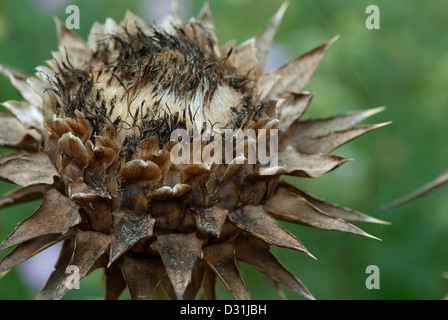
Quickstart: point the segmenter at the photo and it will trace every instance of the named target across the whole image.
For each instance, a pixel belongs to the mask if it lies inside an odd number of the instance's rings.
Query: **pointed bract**
[[[79,278],[74,279],[71,273],[65,273],[58,286],[55,293],[54,299],[57,300],[61,299],[74,285],[76,285],[75,281],[80,280],[85,277],[94,265],[97,260],[105,253],[110,244],[108,236],[105,234],[93,231],[82,231],[78,230],[76,236],[74,253],[69,264],[75,266],[78,273]]]
[[[204,209],[200,210],[201,209],[194,210],[195,214],[193,218],[199,231],[215,236],[219,236],[225,222],[228,212],[226,209],[221,208],[217,206],[214,206],[208,209]]]
[[[251,296],[241,277],[236,264],[233,245],[229,243],[222,243],[207,246],[204,250],[204,258],[211,266],[232,294],[237,300],[247,300],[251,299]]]
[[[296,194],[290,192],[284,188],[278,187],[274,195],[263,204],[263,208],[275,218],[281,220],[296,223],[321,229],[352,233],[372,238],[376,238],[353,225],[348,223],[341,219],[330,216],[313,205],[304,198]]]
[[[11,83],[23,98],[29,103],[37,107],[42,107],[42,99],[40,95],[27,83],[27,80],[30,76],[22,72],[7,66],[0,65],[0,73],[1,73],[8,77]]]
[[[327,135],[315,136],[301,135],[295,136],[289,135],[285,137],[282,137],[279,148],[282,149],[289,145],[299,148],[301,151],[309,153],[318,153],[327,154],[354,139],[371,131],[389,124],[390,122],[386,123],[360,126],[355,128],[332,132]]]
[[[203,282],[204,268],[205,263],[201,260],[198,260],[194,265],[192,273],[191,280],[184,293],[183,298],[185,300],[194,300],[196,299]]]
[[[46,152],[39,152],[32,154],[25,154],[0,164],[0,179],[9,182],[17,184],[23,187],[34,185],[43,184],[51,185],[54,181],[54,178],[59,176],[59,174],[48,156]]]
[[[280,111],[280,122],[277,128],[282,131],[287,133],[291,124],[301,117],[307,108],[310,103],[313,96],[311,93],[305,92],[299,93],[291,93],[290,95],[282,105]]]
[[[303,285],[301,281],[292,275],[269,251],[269,246],[259,239],[249,236],[246,234],[241,234],[235,242],[236,256],[237,260],[250,264],[261,271],[269,278],[284,285],[305,298],[313,300],[314,298],[307,288]]]
[[[352,221],[368,222],[371,223],[384,224],[386,225],[391,223],[385,221],[372,217],[360,212],[334,204],[328,203],[323,200],[306,193],[296,187],[289,184],[285,182],[281,182],[278,186],[279,188],[283,188],[304,198],[309,202],[327,214],[331,216],[345,220]]]
[[[120,296],[123,291],[126,287],[126,282],[123,276],[121,267],[118,262],[109,267],[105,269],[105,300],[117,300]]]
[[[0,198],[0,209],[4,208],[18,204],[33,201],[42,198],[45,192],[45,187],[41,185],[33,185],[26,187],[20,187],[13,190],[9,192],[4,194],[2,198]]]
[[[209,7],[209,3],[207,2],[206,2],[201,9],[197,19],[203,25],[207,31],[214,35],[214,28],[215,30],[214,20],[211,12]]]
[[[58,46],[64,48],[75,48],[84,50],[87,49],[85,42],[75,33],[67,28],[58,18],[54,18],[54,23],[55,21],[56,26],[58,41]]]
[[[217,292],[216,278],[216,274],[212,269],[212,268],[207,265],[204,266],[203,284],[204,294],[204,298],[207,300],[216,300]]]
[[[312,256],[296,237],[281,226],[259,205],[248,205],[229,214],[230,220],[243,230],[265,241],[269,244],[296,250]]]
[[[257,51],[256,55],[258,62],[263,69],[264,67],[265,59],[270,48],[277,29],[281,22],[283,16],[288,6],[288,2],[284,2],[280,8],[277,12],[268,23],[264,29],[260,32],[259,32],[255,38],[255,44]]]
[[[156,242],[152,246],[161,256],[168,276],[174,288],[177,299],[181,300],[183,299],[183,295],[191,279],[193,267],[197,259],[202,257],[202,241],[197,238],[195,234],[189,233],[191,234],[171,234],[159,235]]]
[[[327,42],[311,50],[289,62],[283,66],[269,73],[281,76],[278,82],[273,87],[268,96],[268,99],[273,99],[285,92],[290,92],[299,93],[308,83],[311,77],[317,68],[331,45],[336,41],[338,37],[335,37]]]
[[[40,135],[34,130],[26,129],[21,122],[20,122],[15,118],[11,116],[0,113],[0,146],[11,147],[11,148],[28,150],[29,151],[37,151],[40,140]]]
[[[7,271],[22,263],[40,252],[45,249],[60,241],[64,237],[59,234],[52,234],[39,237],[20,244],[5,257],[0,261],[0,274]]]
[[[119,211],[114,213],[114,230],[110,236],[110,240],[111,244],[109,265],[123,254],[139,240],[152,235],[155,221],[150,215],[138,216],[133,213]]]
[[[33,215],[19,223],[17,227],[13,231],[0,246],[0,250],[13,246],[38,237],[50,234],[64,234],[72,227],[80,223],[81,219],[79,212],[79,206],[54,189],[50,189],[44,196],[43,202]]]
[[[138,259],[130,257],[124,257],[121,268],[130,292],[132,299],[137,300],[153,300],[155,295],[156,289],[165,274],[165,269],[162,260],[158,259]]]
[[[448,171],[445,171],[433,181],[427,184],[415,191],[410,194],[391,203],[385,206],[380,210],[387,211],[402,205],[417,198],[422,197],[426,195],[431,193],[447,183],[448,183]]]
[[[295,124],[297,127],[298,132],[297,133],[299,136],[301,134],[311,136],[324,136],[329,134],[334,131],[341,131],[349,129],[354,127],[354,126],[367,118],[385,110],[384,106],[372,109],[348,112],[337,116],[326,118],[310,120],[301,120]]]
[[[252,79],[257,79],[261,76],[262,72],[261,66],[259,64],[256,56],[257,54],[257,49],[255,45],[255,39],[249,39],[241,44],[233,51],[235,68],[238,70],[241,76],[246,76]]]
[[[281,137],[279,149],[281,150],[290,145],[300,149],[301,151],[311,153],[329,153],[344,144],[366,133],[389,124],[390,122],[379,124],[354,127],[355,125],[368,117],[384,110],[384,107],[374,109],[352,112],[335,117],[325,119],[309,120],[304,120],[294,121]]]
[[[179,0],[171,0],[171,14],[174,18],[179,19],[181,19],[180,15]]]
[[[279,152],[279,164],[286,167],[288,175],[292,175],[302,177],[316,178],[334,170],[351,159],[340,157],[333,155],[329,155],[313,153],[307,153],[300,151],[296,148],[288,145],[283,151]]]
[[[55,269],[41,289],[36,297],[36,300],[50,300],[54,297],[56,290],[64,275],[65,275],[67,266],[68,266],[73,255],[75,243],[75,236],[69,238],[64,241],[57,261],[55,265]]]
[[[36,129],[41,133],[43,129],[43,116],[42,111],[40,108],[23,101],[7,101],[1,104],[11,113],[28,129]]]

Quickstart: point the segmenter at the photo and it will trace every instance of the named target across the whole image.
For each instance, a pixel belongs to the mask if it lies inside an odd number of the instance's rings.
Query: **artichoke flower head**
[[[97,268],[105,269],[105,298],[116,300],[127,286],[133,299],[155,299],[156,288],[162,288],[171,299],[195,299],[200,289],[205,298],[215,300],[217,276],[236,299],[250,299],[251,295],[240,275],[237,263],[242,262],[255,266],[276,286],[282,284],[303,297],[314,298],[302,283],[269,252],[270,245],[291,249],[313,256],[296,237],[276,221],[281,220],[321,229],[345,232],[373,237],[347,221],[384,222],[356,211],[325,202],[281,180],[282,175],[316,178],[337,168],[349,160],[329,153],[341,145],[384,124],[356,126],[360,121],[384,109],[363,110],[323,119],[301,119],[313,95],[302,90],[336,38],[330,40],[269,73],[264,72],[264,62],[276,30],[286,9],[284,4],[262,30],[254,37],[236,46],[235,40],[218,47],[212,16],[206,4],[197,17],[185,22],[181,20],[175,5],[172,13],[152,27],[129,11],[120,24],[108,18],[103,25],[95,22],[86,42],[56,20],[59,49],[33,77],[5,65],[0,68],[25,101],[7,101],[2,104],[11,114],[0,114],[0,145],[13,148],[17,151],[0,157],[0,179],[19,186],[0,199],[0,208],[42,198],[42,204],[30,217],[22,221],[0,245],[0,250],[15,247],[0,263],[0,273],[7,271],[55,243],[63,242],[55,269],[38,295],[38,299],[60,299],[68,292],[66,267],[77,266],[81,279]],[[265,157],[250,157],[252,150],[265,150]]]

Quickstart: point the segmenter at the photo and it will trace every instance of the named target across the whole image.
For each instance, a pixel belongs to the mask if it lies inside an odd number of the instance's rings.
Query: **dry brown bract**
[[[430,182],[413,192],[401,198],[396,200],[382,208],[383,211],[386,211],[402,205],[411,201],[417,198],[425,196],[433,192],[442,186],[448,183],[448,171],[445,171],[434,180]]]
[[[129,11],[119,25],[109,18],[104,24],[95,23],[86,43],[57,20],[59,49],[47,63],[49,67],[38,66],[36,76],[32,77],[8,67],[0,66],[0,71],[8,77],[25,101],[9,101],[2,103],[11,115],[0,115],[0,144],[19,151],[0,157],[0,179],[20,186],[0,199],[0,208],[42,198],[43,202],[34,214],[19,224],[0,246],[1,250],[16,246],[0,263],[0,273],[7,271],[51,245],[63,241],[62,250],[54,271],[38,295],[42,299],[61,299],[68,290],[66,266],[78,266],[81,278],[98,268],[104,268],[106,299],[116,299],[127,286],[133,299],[153,299],[157,288],[162,287],[171,299],[194,299],[202,287],[205,298],[216,299],[216,275],[238,300],[252,297],[238,273],[238,261],[256,266],[274,285],[282,284],[306,298],[314,297],[269,251],[270,245],[293,249],[312,256],[298,239],[278,223],[277,219],[317,228],[370,236],[345,220],[384,223],[361,213],[324,202],[280,180],[282,174],[315,178],[335,169],[348,160],[328,153],[351,140],[384,124],[355,127],[357,123],[383,109],[379,108],[315,120],[301,120],[313,94],[301,91],[323,58],[333,39],[289,62],[281,68],[265,74],[262,67],[275,32],[286,9],[284,4],[262,31],[255,37],[237,46],[233,41],[218,47],[211,13],[206,5],[197,18],[183,23],[176,11],[151,28]],[[225,129],[279,129],[279,166],[271,169],[271,175],[260,175],[261,164],[226,163],[172,164],[169,151],[178,143],[169,139],[174,129],[185,129],[192,135],[195,128],[201,130],[213,128],[218,134]]]

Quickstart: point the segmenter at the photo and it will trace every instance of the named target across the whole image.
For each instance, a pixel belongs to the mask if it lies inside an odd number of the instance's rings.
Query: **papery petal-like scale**
[[[222,244],[217,244],[209,246],[204,250],[204,258],[216,271],[218,275],[235,298],[239,300],[246,300],[251,299],[250,293],[241,278],[238,270],[236,264],[233,245],[228,243],[224,243]]]
[[[35,238],[25,242],[20,243],[17,247],[8,254],[5,258],[1,260],[0,265],[0,273],[7,271],[20,264],[52,245],[60,241],[64,237],[59,234],[51,234]]]
[[[55,268],[48,279],[39,292],[35,300],[48,300],[53,299],[57,288],[61,282],[62,279],[66,273],[66,270],[72,258],[75,244],[75,237],[70,237],[63,242],[59,256],[57,261],[54,267]]]
[[[342,219],[333,217],[313,205],[304,198],[296,194],[291,193],[286,189],[278,187],[275,194],[262,205],[264,209],[277,219],[326,230],[332,230],[351,233],[369,237],[373,237],[355,226],[346,222]]]
[[[40,138],[39,134],[34,130],[26,129],[18,120],[13,117],[0,113],[0,146],[4,146],[18,149],[22,149],[31,151],[35,151],[37,150]]]
[[[8,77],[11,83],[24,99],[29,103],[33,105],[38,107],[42,106],[42,99],[40,95],[27,83],[28,75],[22,72],[6,66],[0,64],[0,72]]]
[[[137,300],[150,300],[154,299],[157,286],[164,276],[166,272],[163,263],[160,259],[138,259],[129,257],[125,257],[121,267],[124,277],[129,288],[132,299]]]
[[[177,299],[183,299],[183,295],[187,287],[191,280],[194,265],[197,259],[202,257],[202,242],[193,234],[171,234],[169,235],[162,235],[157,237],[157,242],[153,243],[153,248],[159,252],[161,256],[165,266],[167,274],[174,288]]]
[[[57,300],[61,299],[70,288],[75,285],[74,281],[79,280],[86,276],[99,258],[105,253],[110,244],[109,238],[105,234],[92,231],[82,231],[78,230],[75,240],[75,246],[73,254],[69,264],[73,266],[78,274],[78,279],[71,279],[72,272],[65,273],[58,286],[55,292],[54,299]]]
[[[241,209],[230,213],[229,218],[234,223],[240,228],[265,241],[276,246],[288,248],[303,252],[309,254],[307,250],[300,242],[297,238],[277,223],[270,215],[266,213],[262,206],[249,205]]]
[[[251,264],[273,280],[282,284],[301,295],[309,299],[314,299],[314,298],[305,286],[284,267],[269,251],[269,246],[261,240],[243,234],[238,237],[235,243],[236,253],[236,258],[240,261]]]
[[[0,179],[9,182],[17,184],[24,187],[41,184],[45,184],[50,185],[54,183],[54,178],[59,176],[59,174],[48,156],[45,152],[37,152],[33,154],[22,154],[0,164]]]
[[[38,237],[50,234],[64,234],[72,227],[80,223],[82,218],[79,215],[79,206],[74,203],[54,189],[50,189],[44,196],[44,199],[42,204],[32,216],[22,221],[6,239],[0,246],[0,250],[7,248]]]
[[[26,187],[19,187],[3,195],[3,196],[0,200],[0,209],[4,208],[18,204],[40,199],[42,198],[45,192],[45,187],[42,185],[33,185]]]
[[[280,95],[284,92],[292,92],[297,93],[301,91],[308,83],[312,75],[322,60],[330,46],[339,38],[336,37],[317,47],[294,59],[283,66],[269,73],[272,74],[281,76],[280,80],[273,86],[269,94],[268,98],[274,98]]]
[[[288,146],[284,151],[279,152],[279,163],[287,168],[287,174],[296,176],[316,178],[336,169],[336,168],[349,161],[349,159],[333,155],[328,155],[316,153],[305,153],[292,146]]]

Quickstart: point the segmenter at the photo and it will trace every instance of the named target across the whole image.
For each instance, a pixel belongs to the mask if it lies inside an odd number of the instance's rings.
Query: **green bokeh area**
[[[432,180],[447,167],[448,75],[448,2],[411,0],[380,1],[376,0],[291,0],[274,42],[274,52],[280,53],[274,63],[280,65],[337,35],[341,37],[332,47],[306,89],[316,94],[305,117],[323,117],[354,110],[385,106],[387,110],[365,121],[369,123],[392,121],[391,125],[368,134],[336,150],[335,154],[355,160],[318,179],[288,178],[290,182],[321,198],[364,212],[377,218],[389,221],[391,225],[356,224],[382,241],[352,235],[308,228],[287,223],[283,224],[297,236],[317,260],[300,253],[273,247],[272,252],[304,283],[317,299],[442,299],[448,292],[448,281],[440,275],[448,269],[448,186],[433,194],[385,213],[380,213],[380,207]],[[53,16],[64,22],[68,15],[64,12],[67,5],[76,4],[80,9],[81,26],[78,32],[85,40],[94,21],[104,22],[108,16],[120,22],[128,8],[138,14],[149,7],[138,0],[122,1],[22,1],[2,0],[0,4],[0,62],[34,74],[34,68],[50,58],[52,50],[58,50]],[[282,0],[238,0],[220,1],[210,0],[220,45],[234,38],[240,43],[256,34],[282,4]],[[0,299],[33,299],[36,294],[16,267],[0,280]],[[242,264],[241,273],[254,299],[280,299],[279,294],[256,269]],[[16,224],[30,215],[40,202],[35,202],[0,211],[0,235],[1,241],[11,232]],[[102,299],[104,286],[99,269],[80,281],[80,290],[70,291],[64,299]],[[368,30],[365,26],[367,5],[377,5],[380,10],[380,30]],[[368,290],[365,285],[368,265],[377,265],[380,271],[380,289]],[[0,101],[21,99],[4,77],[0,77]],[[203,1],[180,1],[188,3],[181,12],[184,18],[198,14]],[[223,285],[219,283],[219,298],[232,298]],[[283,288],[287,299],[302,299],[287,289]],[[1,182],[0,193],[11,190],[14,186]],[[129,298],[127,291],[121,298]],[[12,151],[2,148],[1,153]],[[45,8],[37,3],[47,3]]]

